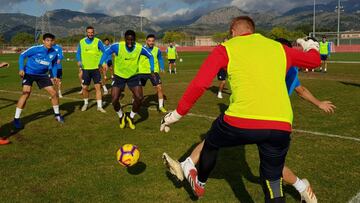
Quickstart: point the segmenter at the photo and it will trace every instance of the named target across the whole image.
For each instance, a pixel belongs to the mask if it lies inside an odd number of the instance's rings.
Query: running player
[[[161,51],[160,50],[155,44],[156,39],[155,35],[151,34],[149,34],[146,38],[146,45],[143,46],[148,49],[152,54],[154,58],[154,74],[151,74],[149,59],[145,56],[140,56],[139,69],[139,76],[143,87],[145,87],[147,80],[149,79],[154,87],[155,87],[157,92],[159,105],[159,111],[163,113],[166,113],[167,111],[164,107],[164,98],[163,93],[162,84],[159,73],[160,70],[164,70],[164,64]]]
[[[289,146],[292,120],[292,110],[284,81],[286,72],[291,66],[296,65],[300,67],[316,67],[321,63],[318,51],[318,44],[311,40],[299,40],[305,52],[283,46],[279,43],[266,38],[259,34],[254,34],[255,26],[251,18],[244,15],[233,19],[230,28],[233,38],[222,45],[217,46],[210,54],[201,67],[195,78],[188,87],[175,111],[169,113],[163,118],[160,130],[170,131],[169,125],[176,122],[189,111],[193,105],[209,86],[219,69],[226,66],[229,76],[229,81],[232,92],[229,106],[224,115],[220,115],[213,124],[205,139],[200,156],[198,170],[193,166],[185,176],[190,183],[196,196],[203,196],[205,191],[204,186],[216,162],[217,153],[220,148],[257,143],[260,156],[260,176],[265,195],[265,202],[285,202],[282,186],[282,173],[287,152]],[[256,60],[260,54],[265,60]]]
[[[112,84],[112,104],[119,117],[120,123],[120,128],[125,128],[127,122],[129,128],[135,129],[134,117],[139,110],[141,106],[143,99],[143,91],[142,87],[141,82],[138,75],[139,63],[140,56],[143,55],[149,58],[150,64],[151,74],[154,75],[154,59],[151,53],[139,43],[136,43],[136,33],[132,30],[127,30],[124,36],[126,41],[113,44],[105,51],[101,59],[100,64],[103,64],[103,68],[108,69],[107,65],[105,62],[109,55],[115,54],[114,61],[114,76]],[[131,112],[123,113],[121,106],[119,101],[121,93],[123,92],[126,85],[128,86],[133,95],[133,99],[134,99]]]
[[[10,143],[10,142],[7,138],[3,137],[0,137],[0,145],[5,145]],[[9,63],[5,62],[1,62],[0,64],[0,68],[4,68],[9,67]]]
[[[174,71],[175,75],[177,73],[176,70],[176,60],[178,56],[178,54],[176,48],[173,44],[174,43],[170,43],[168,48],[166,50],[169,66],[169,72],[171,75],[172,71],[172,66],[174,66]]]
[[[225,69],[220,69],[218,73],[217,72],[217,77],[219,81],[219,88],[217,96],[220,100],[221,99],[223,98],[222,93],[223,90],[225,86],[226,82],[227,73]]]
[[[103,76],[102,87],[103,87],[104,95],[107,95],[108,94],[108,90],[106,86],[107,78],[107,70],[103,69],[103,73],[102,71]],[[104,62],[107,63],[109,69],[112,77],[113,74],[112,67],[113,62],[112,64],[112,55],[109,55],[106,61]],[[111,44],[110,45],[110,40],[107,38],[105,38],[104,41],[104,45],[105,49],[106,49],[110,48]]]
[[[58,81],[57,74],[57,66],[58,54],[52,46],[55,37],[52,33],[47,33],[43,35],[43,45],[35,46],[31,47],[25,51],[20,54],[19,61],[19,74],[22,79],[22,94],[19,99],[16,108],[13,124],[16,130],[24,128],[20,121],[20,117],[21,113],[25,106],[26,102],[31,94],[33,81],[34,83],[35,81],[40,89],[44,88],[50,95],[56,121],[57,121],[63,124],[64,120],[59,111],[59,99],[56,90],[55,90],[48,74],[49,70],[52,71],[54,81],[56,85]],[[24,62],[27,57],[27,61],[24,67]]]
[[[320,101],[311,94],[311,92],[304,87],[300,85],[300,82],[298,78],[298,72],[297,67],[291,67],[286,75],[286,82],[288,93],[290,96],[295,89],[298,95],[307,101],[315,105],[320,109],[327,113],[333,113],[336,107],[329,101]],[[204,141],[196,146],[189,157],[184,161],[180,163],[172,158],[166,153],[163,154],[164,163],[168,167],[170,172],[176,176],[179,180],[183,180],[184,176],[183,175],[185,170],[190,170],[192,165],[196,165],[198,163],[200,155],[204,142]],[[289,168],[285,166],[283,170],[283,175],[284,181],[294,186],[300,194],[302,199],[306,200],[307,203],[313,203],[317,202],[316,196],[312,191],[310,184],[306,179],[299,179]],[[292,47],[291,43],[288,40],[280,38],[275,40],[289,47]]]
[[[54,76],[51,71],[50,73],[51,81],[53,82],[55,90],[57,91],[59,98],[61,98],[63,97],[61,91],[62,74],[62,66],[61,62],[63,59],[64,58],[63,51],[62,47],[60,45],[56,44],[56,39],[54,39],[53,46],[54,50],[58,52],[57,67],[57,76],[58,80],[56,84],[55,85]]]
[[[320,43],[320,55],[322,63],[322,67],[321,65],[320,70],[321,72],[323,67],[324,67],[324,73],[328,72],[327,71],[327,60],[330,55],[331,51],[331,45],[327,40],[325,35],[324,37],[323,35],[322,40]]]
[[[97,110],[103,113],[107,113],[102,107],[101,79],[101,76],[99,63],[103,52],[105,52],[104,46],[100,39],[94,37],[95,31],[93,27],[90,26],[86,28],[87,37],[83,38],[79,43],[77,52],[76,57],[78,62],[78,66],[81,67],[82,77],[82,89],[84,104],[81,109],[81,111],[86,111],[88,107],[89,93],[89,86],[92,79],[95,87],[96,94],[97,106]]]

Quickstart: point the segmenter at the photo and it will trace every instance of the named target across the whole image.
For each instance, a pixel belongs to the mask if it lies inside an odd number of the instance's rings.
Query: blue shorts
[[[168,62],[169,60],[169,64],[175,64],[176,63],[176,59],[169,59]]]
[[[100,84],[101,82],[101,75],[99,69],[90,70],[86,70],[82,69],[82,84],[86,86],[89,86],[91,82],[92,79],[94,83],[95,84]]]
[[[329,55],[320,55],[322,61],[326,61],[328,56]]]
[[[53,83],[51,81],[49,76],[45,75],[37,75],[25,74],[22,80],[22,85],[32,86],[33,82],[36,82],[40,90],[41,89],[49,86],[53,86]]]
[[[112,60],[108,60],[107,62],[107,66],[110,67],[112,67],[113,63]]]
[[[219,81],[223,81],[226,80],[227,74],[226,70],[225,70],[221,68],[219,72],[217,73],[217,77]]]
[[[57,78],[62,79],[62,69],[57,69]],[[52,71],[50,71],[50,78],[54,78]]]
[[[131,77],[127,79],[120,77],[116,75],[114,75],[112,85],[113,87],[117,87],[123,90],[124,89],[126,85],[130,88],[136,87],[137,86],[141,86],[141,82],[139,76],[137,75]]]
[[[162,84],[160,76],[158,73],[154,73],[154,77],[150,74],[140,74],[138,75],[140,79],[142,87],[143,86],[145,86],[147,82],[147,80],[150,80],[152,84],[154,87],[160,85],[158,84]]]

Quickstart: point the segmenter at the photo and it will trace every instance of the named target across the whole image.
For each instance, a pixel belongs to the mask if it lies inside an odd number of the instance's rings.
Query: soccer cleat
[[[125,118],[127,122],[130,129],[134,130],[135,128],[135,126],[134,119],[130,117],[130,113],[126,113],[126,117]]]
[[[122,129],[124,129],[126,125],[126,116],[124,112],[121,118],[119,118],[120,125],[118,126]]]
[[[84,104],[81,109],[81,111],[86,111],[88,107],[88,104]]]
[[[167,111],[164,107],[160,107],[162,108],[159,108],[159,111],[163,113],[167,113]]]
[[[60,115],[55,115],[55,120],[60,123],[64,123],[64,117],[59,114]]]
[[[82,89],[77,93],[79,94],[83,94],[83,90]]]
[[[20,119],[15,119],[14,117],[13,124],[15,129],[22,129],[25,127],[21,124]]]
[[[61,92],[61,91],[58,92],[59,98],[63,98],[63,96]]]
[[[200,186],[200,183],[199,185],[197,177],[197,173],[196,169],[191,169],[187,178],[187,180],[189,183],[193,191],[194,195],[198,197],[202,197],[204,195],[205,191],[204,187]]]
[[[182,181],[184,180],[184,176],[183,171],[180,164],[177,160],[172,159],[168,154],[164,152],[162,156],[163,162],[164,164],[167,168],[171,174],[175,175],[178,180]]]
[[[99,111],[103,113],[107,113],[106,112],[102,107],[97,107],[97,111]]]
[[[308,180],[306,179],[302,179],[302,180],[306,186],[306,189],[302,192],[300,193],[301,197],[301,202],[305,201],[307,203],[317,203],[317,199],[315,194],[312,189]]]
[[[219,92],[217,96],[217,98],[222,99],[223,98],[222,93]]]
[[[10,143],[10,141],[6,138],[0,138],[0,145],[5,145]]]
[[[109,94],[108,90],[104,90],[104,93],[102,94],[107,95]]]

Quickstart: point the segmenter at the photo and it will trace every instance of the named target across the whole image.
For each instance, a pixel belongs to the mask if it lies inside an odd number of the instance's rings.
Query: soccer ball
[[[140,153],[138,147],[134,145],[130,144],[126,144],[119,148],[116,154],[117,158],[117,161],[123,166],[128,167],[132,166],[138,162],[140,155]]]
[[[180,62],[183,62],[183,60],[184,59],[180,58]]]

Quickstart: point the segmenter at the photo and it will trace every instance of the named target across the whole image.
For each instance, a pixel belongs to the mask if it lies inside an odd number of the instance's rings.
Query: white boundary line
[[[348,64],[360,64],[360,61],[328,61],[328,63],[333,63]]]
[[[360,201],[360,192],[352,198],[349,202],[350,203],[359,203]]]
[[[347,136],[338,135],[334,134],[325,133],[313,131],[298,129],[293,129],[293,132],[296,132],[310,134],[315,135],[328,137],[333,138],[337,138],[346,140],[350,140],[358,142],[360,142],[360,138],[351,137]],[[212,120],[215,120],[216,118],[216,117],[199,114],[189,113],[186,115],[193,117],[204,118]],[[18,91],[0,90],[0,92],[15,94],[20,94],[22,93]],[[80,99],[64,96],[66,97],[60,98],[63,99],[75,101],[82,101],[82,99]],[[45,97],[48,98],[49,96],[41,94],[33,93],[31,94],[37,96],[41,97]],[[148,108],[151,110],[157,110],[154,108]],[[360,192],[359,195],[360,197]]]

